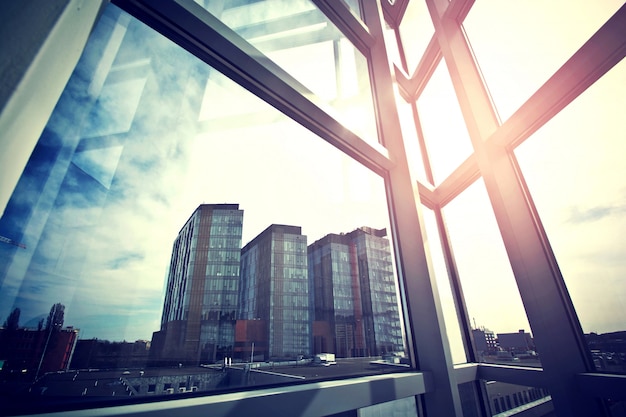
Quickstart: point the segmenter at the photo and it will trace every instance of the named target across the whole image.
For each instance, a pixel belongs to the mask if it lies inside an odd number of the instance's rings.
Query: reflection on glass
[[[540,360],[536,351],[528,322],[502,240],[485,187],[481,178],[457,197],[442,210],[450,236],[451,244],[463,289],[468,311],[472,321],[474,338],[480,360],[487,362],[531,366],[539,366]]]
[[[506,120],[560,67],[600,28],[603,23],[623,5],[623,0],[607,0],[599,2],[589,2],[582,0],[567,3],[551,2],[547,4],[539,0],[511,4],[494,0],[487,0],[474,3],[464,22],[464,27],[502,120]]]
[[[597,370],[612,372],[626,372],[626,346],[621,342],[626,334],[625,305],[624,296],[626,289],[623,279],[626,273],[625,251],[623,243],[626,230],[626,167],[623,161],[626,145],[623,140],[622,109],[626,104],[626,65],[623,61],[614,68],[530,138],[515,150],[516,155],[555,254],[587,339]]]
[[[241,118],[235,125],[236,105],[249,95],[217,72],[110,4],[95,28],[82,57],[36,147],[0,221],[0,316],[5,322],[0,331],[0,382],[3,406],[21,408],[58,400],[73,401],[80,396],[110,398],[187,393],[408,369],[398,299],[383,180],[256,98],[241,113],[271,114],[269,118]]]
[[[533,408],[533,415],[541,416],[546,415],[552,415],[554,410],[551,402],[551,398],[549,393],[546,389],[542,388],[510,384],[497,381],[482,381],[485,385],[492,416],[501,415],[512,415]]]
[[[460,165],[473,151],[471,143],[448,71],[443,59],[437,67],[431,78],[417,101],[418,112],[429,156],[435,182],[440,183]]]
[[[377,142],[377,132],[375,123],[367,60],[320,10],[311,2],[307,0],[281,2],[279,7],[275,2],[265,0],[252,2],[236,3],[223,2],[218,10],[212,1],[205,6],[202,1],[197,1],[244,39],[281,67],[304,86],[302,92],[329,107],[326,111],[332,114],[346,127],[370,142]]]

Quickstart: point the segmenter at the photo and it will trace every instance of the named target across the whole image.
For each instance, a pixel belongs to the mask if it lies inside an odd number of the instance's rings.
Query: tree
[[[19,327],[19,321],[21,310],[18,308],[14,308],[14,309],[9,315],[3,325],[6,329],[11,330],[17,330]]]
[[[57,331],[61,329],[63,325],[64,321],[64,312],[65,306],[60,303],[55,303],[51,308],[46,323],[46,330],[52,330]]]

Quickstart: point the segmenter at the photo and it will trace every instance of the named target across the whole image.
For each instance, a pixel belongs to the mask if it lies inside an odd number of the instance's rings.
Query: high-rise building
[[[347,234],[329,234],[308,247],[308,258],[309,278],[313,284],[314,312],[314,349],[316,353],[331,352],[340,357],[374,356],[403,351],[403,347],[398,308],[398,303],[389,242],[386,238],[386,230],[361,227]]]
[[[245,246],[241,252],[241,285],[240,318],[245,321],[250,320],[258,320],[265,329],[267,340],[257,346],[255,340],[240,341],[242,345],[255,343],[255,350],[259,355],[262,351],[266,358],[293,358],[311,353],[311,316],[309,296],[309,282],[307,272],[307,237],[301,234],[301,227],[272,224]]]
[[[166,296],[162,315],[160,331],[154,333],[150,359],[157,361],[182,361],[190,363],[212,362],[231,355],[233,349],[239,289],[239,268],[242,230],[243,210],[239,210],[238,204],[202,204],[194,212],[182,228],[174,242],[167,282]]]

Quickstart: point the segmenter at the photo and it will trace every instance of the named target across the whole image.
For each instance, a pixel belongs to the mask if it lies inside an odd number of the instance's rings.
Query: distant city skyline
[[[243,247],[241,241],[244,213],[236,203],[199,205],[182,227],[173,245],[160,330],[154,332],[151,341],[150,364],[218,362],[229,358],[244,359],[255,354],[263,359],[307,357],[314,353],[330,352],[340,357],[376,356],[404,351],[403,329],[396,281],[391,260],[391,252],[386,230],[364,226],[349,232],[330,233],[309,246],[300,226],[272,224]]]

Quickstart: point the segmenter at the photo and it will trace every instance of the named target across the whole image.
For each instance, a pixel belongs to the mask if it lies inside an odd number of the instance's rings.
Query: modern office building
[[[258,214],[257,226],[281,221],[301,225],[310,237],[354,227],[343,215],[359,216],[358,224],[387,224],[399,289],[400,318],[410,365],[387,374],[325,375],[325,369],[339,373],[345,363],[312,371],[305,379],[287,376],[284,384],[248,387],[245,394],[229,393],[162,395],[154,390],[151,399],[115,396],[115,406],[103,411],[105,398],[72,400],[61,385],[45,391],[65,393],[48,406],[34,393],[11,394],[10,376],[1,371],[0,406],[22,415],[71,410],[74,415],[232,415],[347,416],[392,415],[397,409],[410,416],[488,416],[499,415],[579,417],[625,415],[626,393],[623,356],[613,350],[625,329],[624,194],[626,173],[623,110],[626,106],[626,6],[622,0],[566,2],[509,2],[482,0],[296,0],[292,1],[118,0],[1,1],[0,6],[0,216],[0,321],[18,307],[25,323],[37,323],[52,303],[64,303],[66,320],[81,329],[81,337],[121,341],[150,338],[145,333],[158,328],[172,239],[197,201],[236,201]],[[541,361],[535,367],[480,362],[472,332],[472,317],[499,333],[522,328],[531,333]],[[360,218],[372,205],[369,196],[384,206],[382,219]],[[64,372],[53,379],[71,385],[72,378]],[[177,376],[175,383],[193,387],[193,380]],[[258,329],[252,324],[239,333],[252,336]],[[613,336],[599,341],[590,334]],[[506,391],[489,390],[510,383]]]
[[[307,258],[306,253],[307,237],[301,234],[301,227],[295,226],[272,224],[241,249],[241,295],[239,319],[246,321],[260,320],[265,329],[265,342],[256,341],[260,345],[254,350],[265,353],[265,359],[291,359],[311,354],[311,316],[309,296],[309,282],[307,272]],[[241,343],[250,345],[256,340],[249,340]]]
[[[194,212],[180,231],[173,245],[160,330],[153,335],[150,355],[153,362],[172,363],[211,363],[227,357],[232,357],[235,337],[235,325],[239,299],[239,269],[243,215],[237,204],[202,204]]]
[[[314,328],[319,330],[317,335],[314,330],[314,353],[330,352],[342,357],[381,356],[381,355],[404,352],[395,277],[391,257],[391,252],[385,229],[378,230],[367,227],[362,227],[346,234],[329,234],[307,247],[309,279],[313,285]]]

